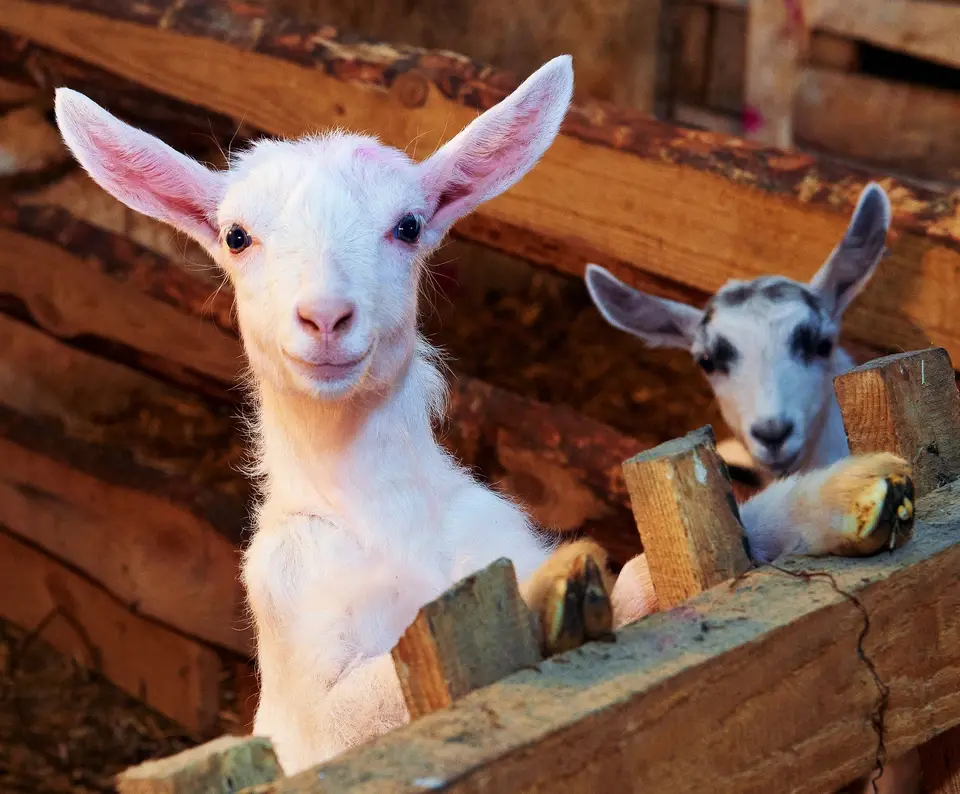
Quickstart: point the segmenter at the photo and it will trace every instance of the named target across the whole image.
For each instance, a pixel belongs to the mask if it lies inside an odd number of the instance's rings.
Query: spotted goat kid
[[[435,353],[417,333],[418,295],[427,260],[455,221],[517,182],[535,165],[557,135],[573,92],[571,58],[553,59],[423,162],[416,162],[373,138],[337,132],[288,141],[260,140],[232,157],[227,171],[213,171],[116,119],[89,99],[68,89],[57,91],[56,114],[63,137],[81,164],[100,185],[129,207],[174,226],[202,244],[232,281],[255,402],[252,424],[262,497],[254,516],[254,533],[243,559],[243,576],[256,629],[261,695],[253,729],[272,738],[286,772],[294,773],[407,721],[408,717],[389,652],[422,606],[458,580],[499,557],[511,558],[549,654],[576,646],[651,611],[656,605],[644,557],[636,557],[613,583],[603,550],[589,540],[562,545],[535,531],[521,509],[477,481],[436,443],[431,423],[443,410],[444,384]],[[907,465],[893,456],[875,455],[851,460],[753,500],[743,509],[751,547],[770,557],[782,552],[868,554],[904,537],[895,510],[908,504],[910,483]]]
[[[740,443],[722,448],[727,461],[755,470],[763,481],[832,464],[850,454],[833,383],[834,377],[854,367],[853,359],[836,343],[843,313],[869,281],[886,250],[885,243],[891,219],[890,202],[881,187],[872,183],[863,190],[846,233],[823,266],[807,285],[781,276],[763,276],[750,281],[730,281],[717,292],[703,310],[640,292],[626,285],[598,265],[587,265],[586,285],[595,304],[609,324],[638,337],[650,345],[689,349],[709,380],[724,418]]]

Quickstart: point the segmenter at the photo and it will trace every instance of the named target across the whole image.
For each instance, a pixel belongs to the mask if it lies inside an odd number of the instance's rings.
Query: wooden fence
[[[538,662],[535,641],[508,561],[497,562],[424,607],[393,653],[413,723],[316,768],[285,780],[273,764],[238,762],[236,746],[193,751],[152,768],[136,768],[120,778],[121,794],[186,793],[195,774],[207,778],[227,754],[258,794],[333,794],[337,792],[666,792],[721,791],[731,793],[830,792],[919,745],[927,768],[925,791],[952,792],[957,779],[938,779],[958,737],[944,733],[960,722],[960,406],[950,359],[942,348],[881,358],[838,378],[837,390],[853,452],[891,451],[913,461],[917,496],[914,536],[902,549],[866,559],[793,559],[750,570],[726,478],[710,433],[698,431],[623,464],[663,612],[618,631],[614,643],[596,643]]]

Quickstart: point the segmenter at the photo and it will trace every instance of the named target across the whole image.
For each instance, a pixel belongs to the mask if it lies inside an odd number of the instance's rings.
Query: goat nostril
[[[781,446],[789,437],[793,433],[794,427],[794,423],[789,421],[771,420],[767,420],[753,424],[751,431],[751,435],[766,446],[774,448]]]
[[[298,318],[301,325],[310,333],[318,333],[320,330],[318,323],[308,315],[304,314],[302,310],[298,310]]]
[[[340,317],[333,326],[333,331],[336,333],[341,333],[348,330],[354,316],[354,312],[350,310]]]

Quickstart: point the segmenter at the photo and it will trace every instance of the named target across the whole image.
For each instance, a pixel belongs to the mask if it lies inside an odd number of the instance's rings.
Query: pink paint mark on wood
[[[742,117],[742,123],[745,133],[750,134],[757,132],[765,126],[765,120],[760,110],[754,106],[746,105],[743,110]]]

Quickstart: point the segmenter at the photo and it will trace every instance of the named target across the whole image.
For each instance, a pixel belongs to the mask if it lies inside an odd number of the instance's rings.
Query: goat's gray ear
[[[602,267],[589,263],[586,270],[585,281],[592,300],[608,323],[640,338],[651,346],[663,346],[689,349],[692,345],[697,328],[703,317],[702,311],[680,303],[648,295],[624,284]]]
[[[887,254],[886,237],[890,226],[892,214],[890,202],[884,190],[875,183],[870,183],[861,194],[846,233],[827,261],[809,283],[820,294],[834,317],[839,317],[851,302],[865,287],[882,258]]]

